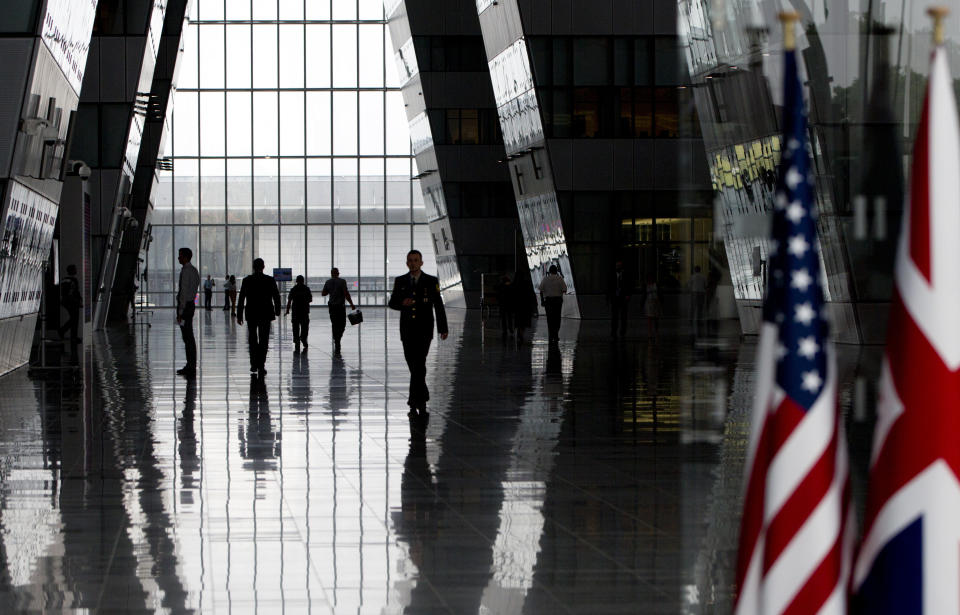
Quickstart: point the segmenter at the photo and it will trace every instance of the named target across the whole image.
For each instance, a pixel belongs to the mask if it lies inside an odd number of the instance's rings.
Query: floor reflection
[[[751,351],[730,331],[691,343],[689,336],[665,327],[656,346],[639,337],[611,341],[606,322],[565,321],[559,345],[546,344],[545,322],[535,324],[530,344],[503,344],[498,328],[486,329],[477,314],[450,310],[451,338],[434,342],[428,362],[430,423],[409,422],[405,402],[408,377],[394,315],[371,308],[361,326],[348,329],[340,358],[317,346],[293,355],[288,322],[275,325],[266,379],[249,378],[243,332],[227,314],[205,312],[197,331],[201,355],[198,379],[188,382],[172,373],[182,360],[182,344],[174,323],[156,317],[153,327],[111,331],[96,338],[95,404],[87,407],[70,377],[32,380],[20,371],[3,379],[0,400],[0,601],[11,612],[70,609],[152,612],[489,613],[723,612],[728,602],[748,401],[754,370]],[[317,339],[328,334],[318,318]]]

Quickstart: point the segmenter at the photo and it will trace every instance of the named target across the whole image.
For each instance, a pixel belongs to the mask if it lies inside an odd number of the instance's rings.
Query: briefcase
[[[351,312],[347,316],[349,321],[351,325],[355,325],[359,324],[363,322],[363,316],[361,310],[356,310]]]

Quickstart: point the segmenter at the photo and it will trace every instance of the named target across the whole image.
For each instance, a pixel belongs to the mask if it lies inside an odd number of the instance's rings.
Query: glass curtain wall
[[[381,0],[197,0],[192,7],[171,114],[167,154],[173,161],[173,171],[162,171],[155,204],[146,289],[154,305],[172,305],[179,270],[175,251],[183,245],[194,249],[194,261],[204,279],[211,274],[220,291],[226,275],[248,275],[253,258],[264,258],[268,274],[274,267],[288,267],[317,291],[335,265],[346,280],[356,302],[366,305],[384,305],[393,276],[405,273],[405,254],[412,246],[423,252],[427,271],[435,272],[435,261],[417,175],[403,105],[389,43]],[[222,305],[221,291],[215,303]]]

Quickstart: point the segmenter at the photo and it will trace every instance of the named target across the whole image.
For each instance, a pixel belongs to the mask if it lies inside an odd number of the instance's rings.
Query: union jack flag
[[[899,613],[954,615],[960,613],[960,369],[960,212],[957,199],[960,194],[960,129],[945,50],[938,47],[933,54],[927,91],[914,148],[909,189],[894,272],[895,289],[890,312],[886,351],[883,361],[867,501],[864,536],[853,572],[852,607],[859,612],[874,614]]]
[[[849,487],[846,443],[837,407],[837,374],[825,316],[812,174],[805,110],[794,51],[785,52],[783,129],[785,145],[780,163],[770,245],[767,260],[769,281],[758,351],[758,382],[754,403],[736,578],[738,586],[735,611],[739,615],[819,613],[845,613],[852,546],[849,541]]]

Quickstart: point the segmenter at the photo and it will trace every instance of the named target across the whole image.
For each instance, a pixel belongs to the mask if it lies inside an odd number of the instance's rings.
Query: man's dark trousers
[[[409,393],[407,402],[410,407],[424,410],[429,397],[429,392],[426,382],[426,359],[433,338],[421,335],[412,334],[407,336],[402,336],[402,343],[405,357],[410,373]]]
[[[205,309],[209,310],[211,309],[212,293],[213,295],[212,289],[204,289],[204,305]]]
[[[251,367],[257,369],[265,369],[265,361],[268,350],[268,344],[272,322],[268,321],[255,323],[248,321],[248,343]]]
[[[293,340],[295,345],[299,346],[301,343],[306,344],[307,342],[309,327],[309,317],[303,317],[301,318],[293,318],[292,320]]]
[[[189,302],[184,308],[180,315],[181,321],[181,333],[185,348],[186,360],[186,367],[189,369],[195,369],[197,361],[197,349],[193,326],[193,319],[195,312],[195,305]]]
[[[345,305],[328,305],[330,320],[332,324],[332,331],[334,341],[339,344],[345,330],[346,324],[346,314]]]
[[[548,339],[551,341],[558,340],[561,321],[561,313],[563,297],[546,297],[544,300],[548,326]]]

